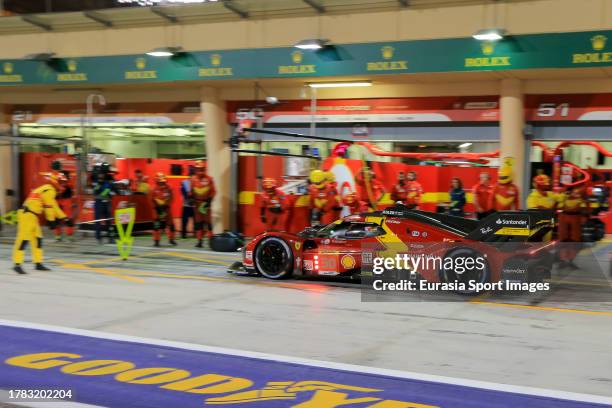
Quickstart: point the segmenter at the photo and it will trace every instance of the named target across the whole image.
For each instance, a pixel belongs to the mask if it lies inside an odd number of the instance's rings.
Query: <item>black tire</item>
[[[479,292],[469,289],[469,281],[472,280],[478,283],[486,283],[490,281],[490,274],[488,262],[481,252],[468,247],[458,247],[450,250],[444,255],[442,268],[439,271],[439,277],[441,282],[449,283],[458,282],[464,283],[466,287],[466,290],[457,290],[456,293],[464,295],[475,295]],[[462,273],[457,273],[456,268],[451,268],[445,269],[446,259],[450,258],[453,259],[453,265],[457,264],[455,259],[462,257],[469,257],[476,259],[480,257],[484,259],[484,269],[474,268],[470,271],[466,271]]]
[[[292,276],[293,270],[293,262],[294,264],[293,254],[288,244],[280,238],[276,237],[266,237],[258,244],[255,250],[254,259],[257,272],[269,279],[286,279]]]

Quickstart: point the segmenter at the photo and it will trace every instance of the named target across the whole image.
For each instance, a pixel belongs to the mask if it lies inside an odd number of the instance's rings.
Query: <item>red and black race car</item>
[[[548,240],[554,225],[553,211],[537,210],[497,212],[480,221],[436,213],[408,209],[401,204],[381,211],[350,216],[319,228],[309,228],[297,234],[282,232],[265,232],[256,237],[244,247],[242,268],[247,272],[258,273],[269,279],[280,279],[302,275],[335,276],[372,276],[377,258],[402,258],[405,254],[412,259],[423,258],[416,268],[406,268],[401,271],[431,282],[452,282],[473,280],[484,283],[505,280],[528,282],[540,281],[549,275],[552,263],[551,248],[556,242]],[[482,259],[480,267],[466,272],[464,267],[457,268],[468,258]],[[424,262],[433,258],[449,262]]]

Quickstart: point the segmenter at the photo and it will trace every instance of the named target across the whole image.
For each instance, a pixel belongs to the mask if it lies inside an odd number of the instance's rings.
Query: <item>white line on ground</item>
[[[322,361],[256,352],[216,347],[156,339],[151,339],[132,336],[71,328],[33,323],[0,319],[0,325],[23,328],[43,330],[112,340],[146,344],[198,351],[277,361],[281,362],[362,373],[433,382],[522,394],[569,400],[612,405],[612,397],[562,391],[504,384],[410,372],[340,363]]]

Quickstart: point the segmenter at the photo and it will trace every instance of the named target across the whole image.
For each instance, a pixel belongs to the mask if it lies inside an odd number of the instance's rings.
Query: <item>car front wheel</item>
[[[272,279],[285,279],[291,277],[293,270],[293,255],[291,249],[285,241],[277,237],[266,237],[257,245],[254,256],[257,271],[267,278]]]

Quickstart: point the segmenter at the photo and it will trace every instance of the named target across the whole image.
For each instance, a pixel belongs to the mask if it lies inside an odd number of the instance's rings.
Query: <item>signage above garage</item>
[[[379,43],[336,45],[317,51],[304,51],[293,48],[272,48],[183,52],[171,57],[154,57],[143,55],[130,55],[74,58],[54,58],[48,61],[10,60],[0,61],[0,85],[136,83],[180,81],[185,80],[269,78],[296,77],[323,77],[388,74],[452,72],[557,68],[577,68],[603,66],[612,66],[612,30],[591,32],[559,33],[510,36],[496,42],[482,42],[471,38],[407,41]]]

